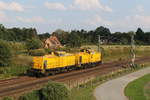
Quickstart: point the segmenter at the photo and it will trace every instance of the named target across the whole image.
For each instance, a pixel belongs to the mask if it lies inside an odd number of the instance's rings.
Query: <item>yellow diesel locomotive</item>
[[[74,53],[67,53],[63,51],[59,51],[53,52],[51,54],[43,56],[37,57],[33,57],[33,66],[31,70],[30,69],[30,73],[31,73],[38,75],[45,75],[54,74],[62,72],[67,71],[78,69],[86,68],[89,67],[93,67],[101,63],[102,61],[101,53],[94,51],[90,49],[82,49],[80,52],[76,53],[72,54]]]

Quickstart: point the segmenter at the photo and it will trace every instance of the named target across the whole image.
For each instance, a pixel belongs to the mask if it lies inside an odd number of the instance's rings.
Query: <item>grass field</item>
[[[148,85],[150,81],[150,74],[148,74],[144,76],[128,84],[125,89],[125,94],[129,99],[130,100],[150,100],[150,96],[149,98],[150,94],[150,88],[147,87],[147,83]]]
[[[106,77],[102,78],[101,77],[104,77],[102,76],[98,76],[102,79],[100,79],[100,80],[96,82],[94,81],[98,79],[94,78],[92,81],[92,85],[91,82],[89,82],[85,84],[82,84],[84,85],[80,87],[76,87],[72,89],[71,90],[71,98],[72,96],[71,100],[96,100],[96,99],[93,94],[94,91],[96,87],[105,82],[106,81],[119,77],[135,71],[140,69],[138,68],[133,70],[131,69],[126,69],[126,71],[124,70],[123,69],[121,74],[119,71],[114,72],[113,73],[114,75],[109,74],[105,76],[109,76],[105,78]],[[150,89],[146,89],[147,96],[148,95],[150,95],[149,92],[150,94]],[[150,64],[150,63],[145,63],[144,66],[149,66]],[[119,75],[118,73],[119,72]]]
[[[23,54],[18,54],[20,55],[16,55],[12,57],[12,61],[11,65],[4,67],[0,67],[0,79],[2,79],[14,77],[19,76],[25,74],[27,70],[31,68],[32,64],[32,56],[27,55]]]
[[[148,100],[150,100],[150,82],[147,82],[149,83],[145,86],[144,90],[146,91],[144,92],[146,97],[147,97]]]

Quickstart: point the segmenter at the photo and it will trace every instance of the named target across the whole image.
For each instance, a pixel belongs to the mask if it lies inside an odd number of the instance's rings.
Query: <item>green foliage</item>
[[[148,84],[146,84],[144,91],[145,89],[145,96],[146,96],[148,100],[150,100],[150,81]]]
[[[6,97],[2,99],[5,100],[16,100],[10,97]]]
[[[32,39],[27,41],[26,44],[28,50],[38,49],[42,47],[43,44],[42,43],[39,39],[34,38]]]
[[[81,45],[81,39],[79,35],[74,31],[73,30],[69,36],[69,40],[68,38],[69,43],[67,45],[71,47],[80,47]]]
[[[25,74],[27,70],[31,68],[31,66],[26,66],[16,65],[12,65],[8,67],[0,67],[0,77],[4,78],[2,77],[13,76],[18,76],[22,74]]]
[[[58,38],[62,45],[64,45],[68,43],[69,41],[68,42],[69,36],[69,32],[65,32],[64,30],[59,29],[57,30],[51,34],[54,35]]]
[[[54,35],[58,38],[62,45],[66,45],[72,47],[80,47],[80,45],[85,44],[97,44],[98,42],[98,35],[102,36],[101,37],[101,40],[103,44],[124,44],[122,45],[130,44],[131,40],[130,32],[119,32],[111,33],[109,29],[105,27],[101,26],[99,27],[98,27],[94,30],[87,31],[83,29],[79,30],[72,30],[71,32],[67,32],[63,30],[59,29],[52,33],[53,36]],[[29,41],[33,39],[33,38],[42,40],[42,41],[46,39],[51,36],[51,34],[47,33],[45,33],[37,35],[37,32],[35,28],[13,28],[9,29],[4,27],[4,26],[0,24],[0,39],[10,41],[19,41],[23,42],[29,40]],[[150,32],[145,32],[140,28],[138,28],[135,35],[136,44],[142,45],[141,44],[149,45],[150,43]],[[35,48],[33,47],[35,46],[30,46],[31,48],[27,48],[30,49]]]
[[[11,48],[9,48],[9,45],[4,41],[0,40],[0,66],[8,66],[10,64],[12,55]]]
[[[1,23],[0,25],[0,39],[6,40],[9,41],[26,41],[28,39],[37,38],[38,36],[37,37],[37,32],[35,28],[21,28],[23,29],[19,28],[10,28],[12,29],[5,28]]]
[[[143,91],[145,86],[150,80],[150,74],[148,74],[144,76],[128,84],[125,89],[125,95],[131,100],[146,100],[146,96],[144,95],[144,91]]]
[[[135,38],[140,41],[143,41],[144,38],[143,37],[144,33],[142,29],[140,28],[138,28],[136,32],[136,37]]]
[[[19,100],[41,100],[39,94],[39,92],[38,91],[34,91],[30,93],[28,93],[20,97]]]
[[[69,100],[70,94],[69,96],[69,92],[65,85],[60,83],[53,82],[49,82],[48,84],[39,90],[34,91],[30,93],[28,93],[20,97],[19,100]]]
[[[67,88],[62,84],[54,82],[49,82],[47,86],[44,87],[39,91],[41,96],[41,100],[69,100],[69,93]]]
[[[45,33],[37,35],[39,36],[40,40],[42,40],[46,39],[50,37],[50,34],[48,33]]]
[[[31,56],[44,56],[46,53],[45,49],[33,49],[35,50],[30,50],[29,53]]]

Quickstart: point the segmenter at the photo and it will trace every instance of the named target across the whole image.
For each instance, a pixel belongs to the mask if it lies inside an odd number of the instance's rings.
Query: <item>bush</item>
[[[39,91],[41,96],[41,100],[69,100],[69,92],[67,88],[65,88],[67,87],[62,84],[54,82],[49,82],[48,85],[43,88]]]
[[[34,91],[30,93],[24,95],[19,98],[19,100],[69,100],[69,96],[70,97],[68,89],[62,84],[54,82],[49,82],[48,84],[39,90]]]
[[[12,63],[12,66],[6,67],[1,67],[0,70],[0,75],[6,75],[10,76],[8,75],[12,76],[16,76],[26,73],[27,70],[31,68],[30,66],[25,66],[21,65],[23,66],[17,65],[13,65]]]
[[[10,64],[12,55],[11,50],[8,45],[5,41],[0,40],[0,66],[8,66]]]
[[[41,40],[37,39],[32,39],[30,40],[29,40],[26,42],[26,46],[28,50],[37,49],[41,48],[43,45]]]
[[[46,54],[46,53],[45,49],[34,49],[36,50],[31,50],[29,51],[29,55],[34,56],[42,56]]]
[[[14,100],[14,99],[10,97],[7,97],[3,98],[3,100]]]
[[[40,98],[38,91],[33,91],[33,92],[26,94],[20,97],[19,100],[40,100],[39,96]]]

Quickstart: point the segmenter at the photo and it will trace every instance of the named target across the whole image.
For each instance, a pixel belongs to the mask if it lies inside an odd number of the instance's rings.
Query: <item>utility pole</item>
[[[98,35],[98,52],[101,52],[100,48],[101,42],[100,35]]]
[[[103,59],[103,51],[101,45],[101,37],[102,36],[98,35],[98,52],[101,54],[100,57],[103,63],[102,57]]]
[[[134,34],[135,33],[131,34],[131,66],[134,67],[135,65],[135,45]]]

